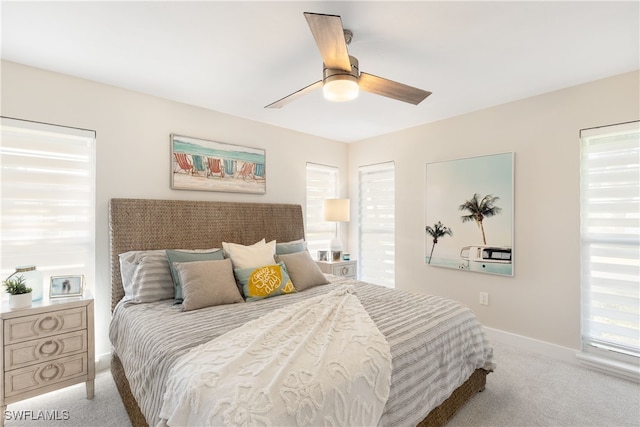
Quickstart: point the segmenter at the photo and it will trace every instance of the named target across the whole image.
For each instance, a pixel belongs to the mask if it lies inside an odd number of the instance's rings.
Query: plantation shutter
[[[637,122],[628,124],[611,126],[581,131],[581,273],[582,295],[582,334],[583,352],[596,352],[600,355],[621,355],[637,366],[640,352],[640,129]]]
[[[1,250],[0,266],[3,278],[14,272],[16,266],[35,265],[45,278],[44,293],[48,294],[48,278],[52,275],[84,275],[87,283],[94,283],[95,255],[95,132],[86,130],[6,118],[2,118],[1,127],[0,161],[1,183],[1,205],[0,236]]]
[[[395,286],[395,166],[393,161],[379,164],[360,167],[358,175],[359,179],[359,253],[358,257],[359,279],[368,282],[392,288]]]
[[[335,223],[328,222],[324,221],[324,199],[338,198],[338,168],[334,167],[311,163],[307,163],[306,168],[306,210],[305,214],[306,226],[305,235],[309,251],[315,257],[318,250],[329,250],[330,242],[335,236]]]

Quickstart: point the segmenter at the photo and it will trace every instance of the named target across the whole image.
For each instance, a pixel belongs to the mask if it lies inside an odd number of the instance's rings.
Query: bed
[[[137,304],[126,302],[119,255],[132,251],[148,251],[169,249],[198,250],[222,247],[223,241],[249,246],[259,241],[296,242],[305,238],[301,205],[281,204],[135,199],[111,199],[110,204],[110,254],[112,290],[111,308],[113,313],[110,334],[113,348],[111,370],[133,426],[157,425],[168,378],[186,354],[215,338],[231,334],[245,322],[249,323],[283,310],[343,289],[356,294],[361,304],[388,342],[391,356],[391,384],[379,425],[443,426],[466,401],[484,389],[487,375],[494,367],[492,350],[476,318],[468,308],[444,298],[389,289],[353,280],[327,275],[328,284],[250,303],[221,305],[183,312],[171,299]],[[454,339],[463,342],[453,347],[453,336],[462,334]]]

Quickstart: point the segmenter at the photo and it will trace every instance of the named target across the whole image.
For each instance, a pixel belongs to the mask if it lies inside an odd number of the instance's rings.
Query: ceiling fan
[[[267,108],[280,108],[322,86],[325,98],[334,101],[347,101],[355,98],[360,90],[417,105],[432,93],[430,92],[360,71],[358,59],[349,55],[347,47],[353,36],[352,32],[343,28],[340,16],[305,12],[304,15],[313,35],[323,60],[323,79],[311,84],[264,107]]]

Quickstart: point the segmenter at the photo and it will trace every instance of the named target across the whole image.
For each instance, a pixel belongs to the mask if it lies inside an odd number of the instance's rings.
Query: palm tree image
[[[462,223],[473,221],[478,225],[481,231],[482,235],[483,244],[486,245],[486,238],[483,223],[484,219],[500,214],[502,210],[500,207],[495,206],[495,204],[500,198],[490,194],[484,196],[481,200],[479,194],[476,192],[470,200],[466,200],[463,204],[458,207],[458,210],[471,212],[469,214],[461,216]]]
[[[426,232],[432,237],[433,241],[432,247],[430,252],[428,264],[430,265],[435,246],[438,242],[438,239],[447,235],[449,236],[453,236],[452,230],[443,225],[439,220],[433,227],[429,226],[426,226]]]

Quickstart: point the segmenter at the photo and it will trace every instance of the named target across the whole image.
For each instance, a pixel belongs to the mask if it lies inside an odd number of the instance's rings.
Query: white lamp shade
[[[350,221],[350,199],[326,199],[324,202],[324,221],[341,222],[346,222]]]

